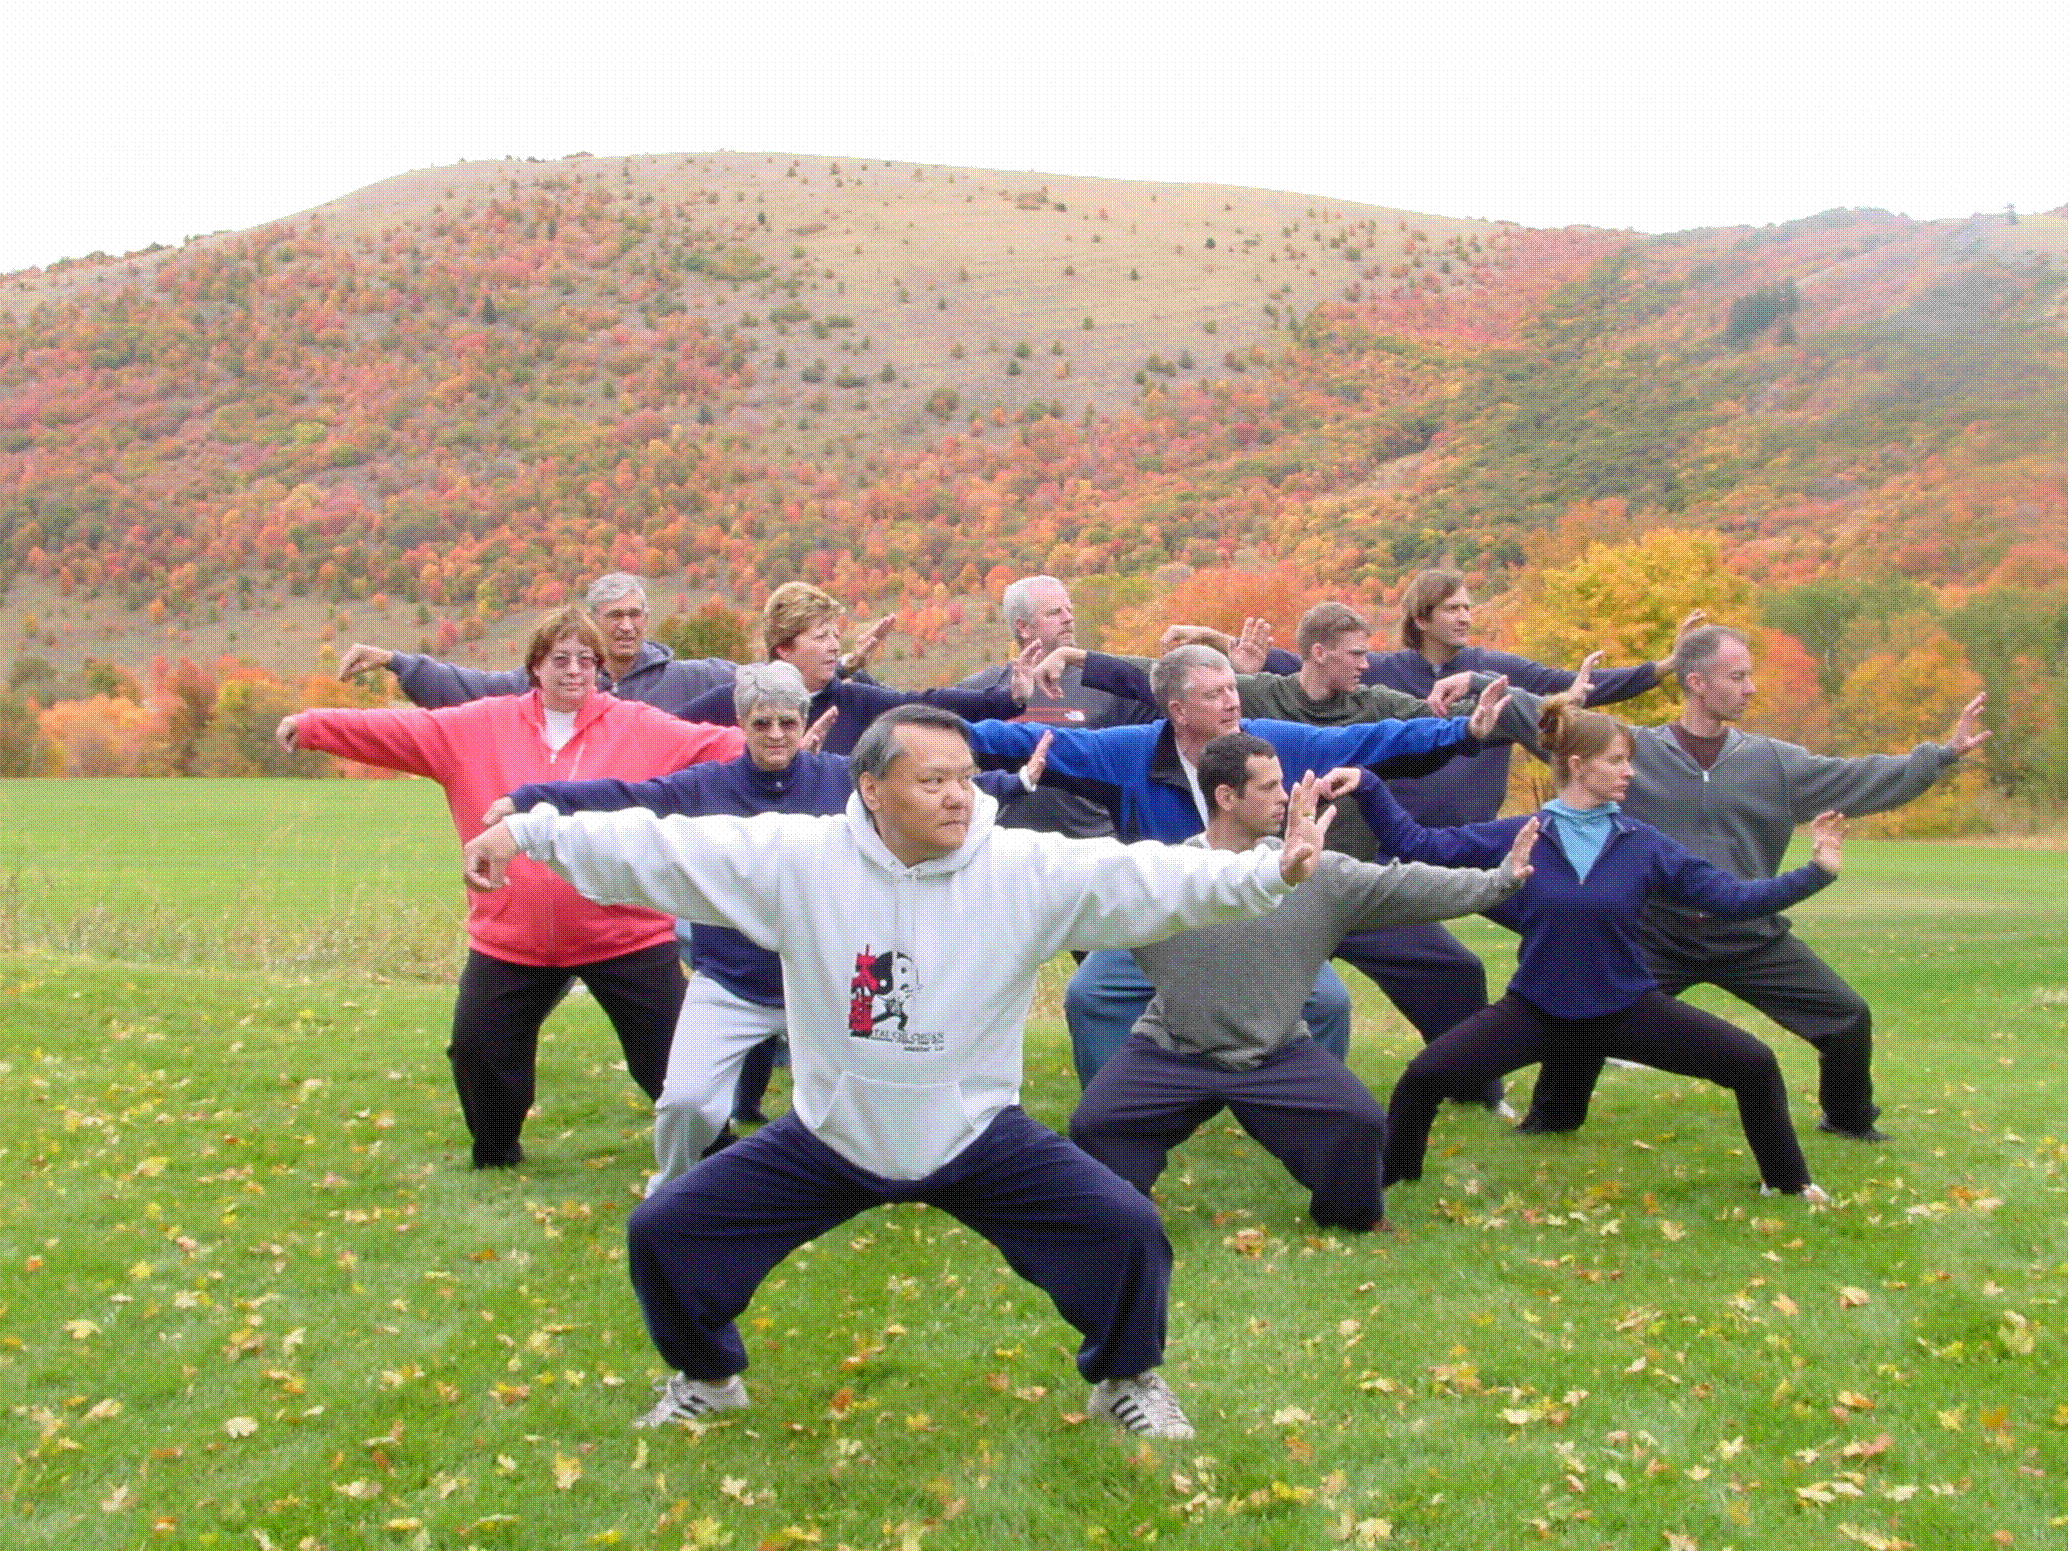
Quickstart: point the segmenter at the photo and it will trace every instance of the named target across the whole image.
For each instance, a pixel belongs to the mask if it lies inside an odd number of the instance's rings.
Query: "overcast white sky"
[[[95,4],[13,7],[0,77],[0,271],[274,220],[398,173],[466,158],[727,150],[839,155],[1045,172],[1258,186],[1441,214],[1656,230],[1789,220],[1835,206],[1877,206],[1924,218],[2068,204],[2067,6],[1909,9],[1762,0],[1666,19],[1667,5],[1421,4],[1405,17],[1374,7],[1051,0],[1041,4],[792,5],[763,18],[761,5],[592,1],[548,9],[515,4],[175,5]]]

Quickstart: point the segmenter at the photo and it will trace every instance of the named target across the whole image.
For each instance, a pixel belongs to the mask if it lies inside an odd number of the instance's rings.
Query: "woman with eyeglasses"
[[[459,980],[449,1057],[477,1169],[522,1163],[521,1128],[534,1096],[538,1031],[573,978],[584,982],[616,1029],[629,1073],[651,1099],[660,1093],[683,989],[672,919],[656,910],[592,904],[541,865],[525,862],[511,869],[512,888],[468,895],[468,954]],[[324,752],[437,780],[445,792],[454,825],[463,844],[483,829],[482,814],[496,799],[526,783],[604,777],[641,781],[704,760],[731,760],[744,746],[739,729],[689,722],[597,689],[597,669],[605,654],[603,637],[583,609],[568,606],[546,615],[532,635],[525,666],[533,687],[527,694],[494,696],[443,709],[311,709],[283,718],[275,734],[284,747]]]

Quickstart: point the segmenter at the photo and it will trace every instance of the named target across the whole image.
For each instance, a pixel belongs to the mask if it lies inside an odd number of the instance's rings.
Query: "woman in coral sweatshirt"
[[[477,1168],[521,1163],[520,1131],[533,1099],[538,1029],[572,978],[581,978],[614,1024],[631,1076],[651,1098],[660,1092],[673,1028],[684,991],[671,917],[648,909],[594,905],[544,868],[528,862],[509,890],[469,894],[468,953],[460,978],[448,1053]],[[527,695],[496,696],[442,709],[311,709],[283,719],[276,734],[286,747],[321,751],[434,779],[444,788],[455,828],[463,844],[483,829],[482,814],[498,797],[528,782],[610,776],[637,781],[708,759],[731,759],[743,748],[739,730],[688,722],[596,689],[604,640],[585,612],[572,606],[547,614],[533,634],[525,663],[534,687]]]

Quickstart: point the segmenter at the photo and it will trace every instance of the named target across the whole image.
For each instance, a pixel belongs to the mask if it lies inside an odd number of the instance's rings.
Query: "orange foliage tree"
[[[57,748],[60,774],[77,777],[114,777],[140,775],[158,739],[162,738],[162,721],[155,711],[120,697],[97,696],[84,700],[59,702],[40,714],[41,733]]]
[[[1235,635],[1250,617],[1271,621],[1277,642],[1290,648],[1299,617],[1314,604],[1341,595],[1286,563],[1263,568],[1213,567],[1191,572],[1159,596],[1122,610],[1113,619],[1105,644],[1112,651],[1154,656],[1160,651],[1159,640],[1166,626],[1179,623],[1208,626]]]

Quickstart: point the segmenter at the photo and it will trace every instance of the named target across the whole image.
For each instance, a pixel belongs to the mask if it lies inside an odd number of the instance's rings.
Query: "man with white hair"
[[[1097,728],[1148,723],[1156,719],[1156,708],[1137,698],[1086,686],[1081,662],[1063,669],[1059,688],[1054,694],[1038,687],[1028,698],[1019,721],[1058,727]],[[1059,648],[1075,646],[1074,612],[1067,586],[1051,575],[1022,576],[1004,589],[1000,613],[1012,637],[1014,658],[1037,642],[1046,656]],[[1067,789],[1051,786],[1036,791],[999,818],[1004,827],[1034,829],[1082,837],[1113,835],[1113,818],[1103,806]],[[1010,662],[981,670],[959,681],[958,689],[980,690],[1009,685],[1012,668]]]
[[[1469,729],[1465,718],[1373,721],[1340,726],[1243,719],[1236,677],[1225,654],[1207,645],[1185,645],[1166,653],[1151,670],[1151,694],[1166,716],[1143,726],[1056,730],[1046,772],[1106,806],[1121,838],[1180,842],[1203,831],[1210,811],[1197,777],[1197,762],[1206,742],[1223,733],[1244,729],[1270,742],[1290,778],[1344,766],[1408,761],[1423,769],[1459,750],[1475,751],[1506,705],[1504,680],[1484,690]],[[1079,1080],[1086,1084],[1126,1039],[1154,991],[1129,954],[1090,953],[1070,983],[1064,1003]],[[1347,1049],[1350,1020],[1349,994],[1331,968],[1322,967],[1305,1016],[1319,1043],[1341,1058]],[[977,752],[993,764],[1014,764],[1030,755],[1040,730],[1021,723],[978,722],[971,732]]]
[[[676,716],[701,693],[732,681],[735,664],[721,658],[675,659],[669,647],[646,638],[651,615],[643,582],[629,573],[611,573],[597,579],[588,588],[584,604],[603,632],[607,656],[598,673],[598,685],[620,699],[644,702]],[[441,662],[427,656],[355,642],[340,659],[337,676],[341,681],[381,667],[393,672],[403,693],[416,705],[434,709],[492,696],[524,693],[530,686],[524,670],[480,670]]]

